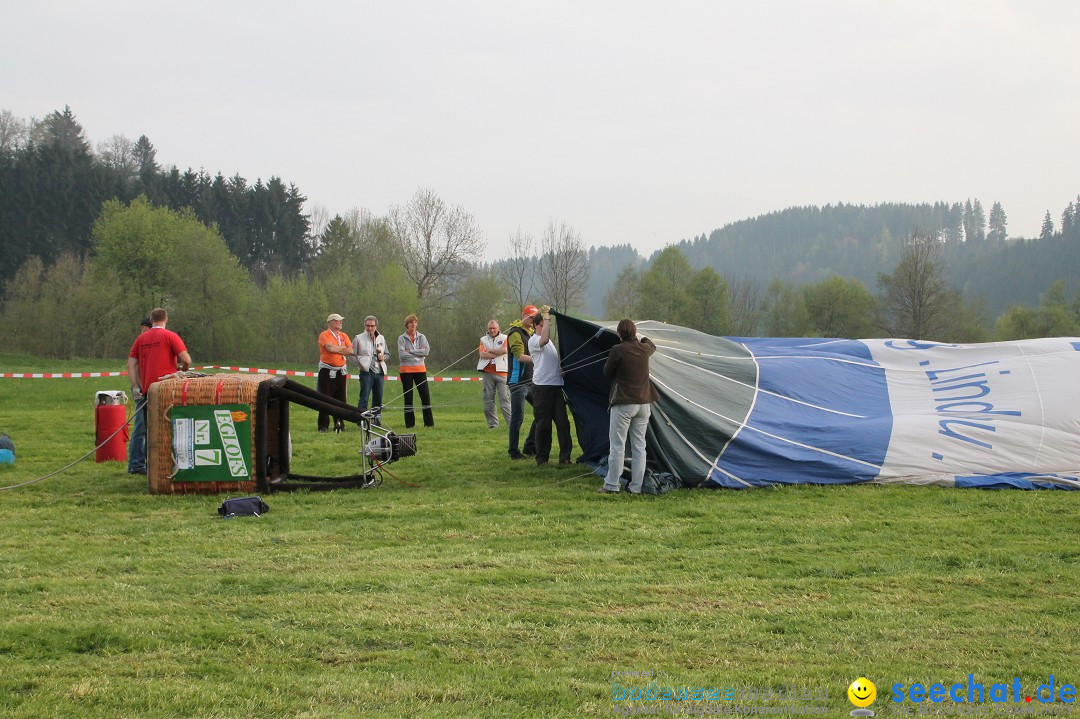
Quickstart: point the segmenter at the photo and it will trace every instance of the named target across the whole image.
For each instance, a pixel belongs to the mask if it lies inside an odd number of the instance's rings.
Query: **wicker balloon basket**
[[[249,493],[265,488],[268,476],[287,471],[288,402],[274,400],[268,390],[278,378],[268,375],[218,374],[204,377],[165,379],[152,385],[148,397],[147,470],[149,491],[153,494],[187,494]]]

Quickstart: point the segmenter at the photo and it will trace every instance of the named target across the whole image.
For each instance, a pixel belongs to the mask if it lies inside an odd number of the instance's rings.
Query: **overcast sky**
[[[1073,0],[865,0],[634,2],[626,0],[301,2],[214,0],[210,2],[0,0],[0,107],[28,119],[70,106],[94,145],[114,135],[150,137],[161,163],[263,179],[277,174],[331,214],[359,207],[380,214],[425,186],[472,213],[488,239],[488,260],[504,256],[508,236],[518,229],[539,236],[551,218],[574,226],[588,245],[632,244],[643,254],[744,218],[803,204],[981,200],[987,214],[994,200],[1004,204],[1011,235],[1037,236],[1045,211],[1059,224],[1062,209],[1080,193],[1080,3]]]

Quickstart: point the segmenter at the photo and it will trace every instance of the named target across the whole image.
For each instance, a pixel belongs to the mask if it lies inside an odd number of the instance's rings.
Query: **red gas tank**
[[[96,455],[96,462],[115,461],[127,461],[127,445],[129,438],[126,407],[127,397],[123,391],[103,391],[96,393],[95,407]]]

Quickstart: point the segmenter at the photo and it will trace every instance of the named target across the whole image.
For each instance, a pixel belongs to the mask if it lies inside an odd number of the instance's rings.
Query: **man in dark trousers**
[[[142,411],[146,399],[141,390],[141,384],[136,377],[132,376],[131,381],[132,397],[137,409],[134,416],[133,425],[128,451],[128,474],[146,474],[145,462],[146,458],[146,426],[145,415]],[[141,321],[139,335],[143,334],[153,326],[150,318],[146,317]]]
[[[572,439],[566,404],[563,392],[564,383],[558,350],[550,338],[551,326],[549,307],[545,305],[541,309],[541,315],[533,317],[534,334],[529,341],[530,354],[534,361],[533,394],[535,421],[536,461],[538,467],[548,463],[552,440],[552,422],[556,427],[559,446],[559,465],[571,465]]]
[[[342,402],[347,402],[347,387],[348,371],[346,365],[346,357],[352,353],[352,342],[343,330],[343,316],[333,312],[326,318],[327,329],[318,336],[318,343],[320,354],[318,378],[316,387],[318,391]],[[317,426],[319,432],[328,432],[331,415],[327,412],[319,412]],[[334,432],[344,431],[344,420],[334,417]]]
[[[508,452],[511,459],[524,459],[535,454],[535,422],[530,423],[523,448],[519,449],[520,430],[524,423],[525,403],[531,403],[530,396],[532,385],[533,363],[528,346],[528,342],[533,333],[533,316],[539,312],[533,304],[523,307],[521,320],[511,323],[507,333],[507,357],[508,361],[507,380],[510,394],[511,414],[508,422],[509,434],[509,443]]]
[[[183,341],[176,333],[165,328],[169,317],[163,308],[155,308],[150,315],[151,327],[137,337],[129,353],[128,366],[128,374],[131,381],[133,394],[138,390],[138,394],[147,397],[151,386],[162,377],[174,373],[179,369],[186,372],[191,364],[191,358]],[[135,446],[135,455],[129,458],[129,464],[134,463],[137,474],[146,474],[146,442],[141,447]],[[145,401],[142,410],[144,426],[147,418],[147,409]]]

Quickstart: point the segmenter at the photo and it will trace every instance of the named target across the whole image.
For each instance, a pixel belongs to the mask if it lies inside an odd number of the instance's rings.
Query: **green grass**
[[[488,432],[481,413],[479,383],[440,383],[433,388],[437,427],[417,429],[419,453],[388,468],[418,490],[389,479],[376,490],[266,495],[271,511],[262,518],[218,520],[220,497],[154,496],[119,463],[83,462],[44,482],[0,494],[0,717],[564,717],[609,715],[628,703],[612,701],[612,671],[663,670],[668,686],[827,689],[831,715],[848,713],[847,684],[862,674],[878,684],[877,711],[889,713],[888,687],[897,682],[952,683],[973,674],[987,685],[1019,677],[1028,693],[1054,675],[1058,685],[1080,681],[1080,547],[1075,493],[955,490],[912,487],[799,487],[741,492],[690,490],[643,498],[595,495],[600,480],[579,468],[539,467],[505,459],[505,431]],[[93,448],[93,392],[127,387],[126,377],[100,379],[0,379],[0,429],[15,437],[19,463],[0,471],[0,487],[35,479]],[[314,412],[296,407],[291,417],[295,472],[340,475],[357,471],[358,433],[316,434]],[[0,355],[0,372],[121,369],[122,362],[49,362]],[[399,408],[384,417],[400,430]]]

